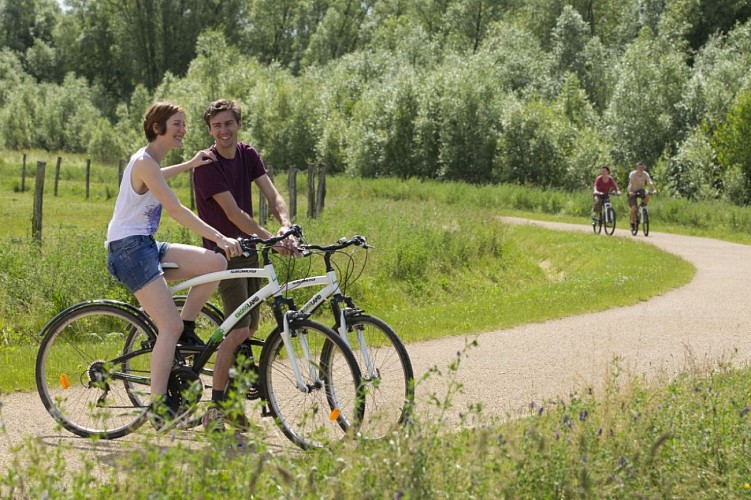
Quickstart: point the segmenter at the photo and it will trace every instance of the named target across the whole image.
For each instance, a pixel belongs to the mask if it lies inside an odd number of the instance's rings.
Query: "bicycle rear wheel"
[[[645,237],[649,235],[649,217],[648,210],[645,208],[642,215],[642,227],[643,233]]]
[[[611,235],[614,233],[616,225],[616,215],[614,210],[612,207],[608,207],[604,215],[605,223],[604,221],[605,231],[606,235]]]
[[[46,409],[64,428],[82,437],[96,436],[106,439],[119,438],[135,430],[146,421],[148,406],[137,404],[132,395],[149,388],[151,347],[134,349],[129,355],[123,356],[123,343],[130,333],[137,332],[147,339],[154,339],[154,333],[150,323],[133,306],[113,301],[93,301],[75,305],[61,312],[46,325],[42,332],[43,337],[36,361],[36,381],[39,394]]]
[[[287,437],[303,449],[323,447],[328,443],[340,440],[350,432],[357,432],[364,413],[363,390],[361,383],[361,372],[352,353],[334,331],[323,325],[306,319],[293,321],[290,325],[290,338],[291,354],[283,339],[281,330],[278,326],[267,338],[261,354],[260,373],[263,395],[275,420]],[[305,387],[298,387],[291,360],[296,360]]]
[[[414,378],[412,365],[406,349],[394,330],[383,321],[367,314],[358,314],[346,317],[349,346],[361,370],[364,384],[366,412],[360,430],[361,434],[369,438],[382,438],[397,424],[405,423],[410,414],[414,401]]]

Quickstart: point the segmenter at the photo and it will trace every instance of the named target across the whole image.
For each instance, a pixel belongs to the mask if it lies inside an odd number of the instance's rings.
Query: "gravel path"
[[[680,256],[696,265],[696,277],[686,286],[637,305],[481,334],[475,337],[479,346],[468,350],[455,379],[463,385],[463,392],[453,397],[454,414],[465,410],[468,404],[481,402],[486,414],[501,417],[519,412],[533,401],[543,402],[585,387],[602,387],[614,358],[619,357],[622,366],[629,374],[643,374],[649,379],[668,376],[686,368],[719,360],[748,363],[751,326],[746,287],[751,280],[751,246],[656,232],[638,239]],[[12,467],[10,448],[29,438],[50,447],[65,444],[70,447],[69,464],[79,463],[81,453],[92,458],[95,453],[105,464],[119,454],[132,452],[144,436],[138,434],[114,441],[94,443],[55,428],[54,422],[42,406],[37,393],[2,394],[0,417],[6,429],[0,433],[0,471]],[[468,340],[464,336],[409,345],[409,350],[418,378],[435,366],[444,372]],[[417,391],[420,411],[431,411],[426,401],[431,394],[445,395],[447,378],[433,375],[419,384]],[[588,226],[533,221],[508,218],[507,223],[532,224],[557,230],[592,231]],[[615,237],[632,237],[627,231],[617,230]],[[190,440],[190,433],[184,433],[178,439]]]

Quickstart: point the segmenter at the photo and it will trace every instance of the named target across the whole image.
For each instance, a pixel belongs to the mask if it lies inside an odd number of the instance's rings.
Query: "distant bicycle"
[[[638,234],[640,224],[645,237],[649,235],[650,225],[650,221],[648,207],[644,202],[644,197],[647,195],[651,195],[657,193],[654,191],[639,190],[633,195],[639,200],[639,204],[637,208],[634,224],[631,228],[631,234],[635,236]]]
[[[616,214],[614,209],[610,200],[610,196],[617,196],[617,193],[612,192],[602,197],[602,208],[598,216],[592,220],[592,224],[593,230],[595,234],[600,234],[604,226],[605,229],[605,233],[610,236],[614,233],[616,225]]]

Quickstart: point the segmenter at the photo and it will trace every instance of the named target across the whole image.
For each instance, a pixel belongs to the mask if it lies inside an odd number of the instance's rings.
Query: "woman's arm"
[[[240,247],[236,240],[227,238],[218,231],[201,220],[189,209],[180,203],[177,197],[167,184],[164,175],[156,162],[149,158],[142,158],[134,164],[132,175],[132,181],[134,185],[139,185],[143,187],[142,192],[150,191],[162,205],[165,210],[179,223],[193,232],[216,243],[229,254],[230,249],[240,253]]]
[[[164,178],[169,179],[185,171],[199,167],[217,161],[212,151],[206,149],[197,152],[192,159],[186,162],[162,168],[161,171]]]

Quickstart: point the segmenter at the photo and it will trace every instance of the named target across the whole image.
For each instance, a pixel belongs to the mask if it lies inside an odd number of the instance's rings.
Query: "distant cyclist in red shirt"
[[[594,183],[593,192],[594,204],[592,212],[592,220],[598,220],[600,216],[604,199],[613,191],[620,195],[621,193],[616,183],[610,174],[610,170],[608,166],[602,166],[600,170],[600,174],[596,179]]]

